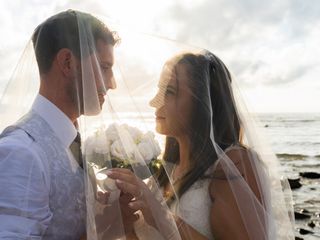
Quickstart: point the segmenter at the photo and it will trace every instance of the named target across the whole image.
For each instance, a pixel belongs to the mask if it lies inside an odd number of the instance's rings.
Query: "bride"
[[[152,212],[156,208],[162,209],[160,203],[155,200],[157,196],[149,191],[150,185],[159,184],[162,196],[171,210],[182,239],[293,239],[293,229],[290,220],[289,212],[284,197],[287,190],[281,184],[272,162],[276,160],[257,144],[258,139],[253,131],[254,126],[248,124],[249,120],[241,115],[241,107],[235,95],[230,73],[222,61],[209,51],[204,51],[200,53],[184,53],[173,57],[164,65],[158,85],[158,92],[149,104],[155,109],[157,132],[166,136],[165,150],[163,155],[164,163],[157,180],[149,183],[149,187],[129,170],[121,169],[113,169],[108,173],[111,178],[116,179],[117,187],[122,191],[137,196],[129,205],[133,210],[141,210],[142,216],[137,225],[141,226],[146,225],[157,230],[157,222],[161,215],[156,215]],[[137,226],[136,235],[142,239],[148,239]],[[165,240],[169,237],[162,235]]]

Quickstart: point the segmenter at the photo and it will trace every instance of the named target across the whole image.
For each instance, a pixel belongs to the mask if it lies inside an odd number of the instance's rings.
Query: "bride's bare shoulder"
[[[258,156],[256,152],[244,146],[236,145],[238,146],[233,146],[228,148],[219,158],[213,172],[216,175],[220,175],[225,172],[226,172],[226,168],[233,168],[234,165],[238,170],[241,175],[242,175],[251,167],[253,162],[255,162],[258,158]]]
[[[238,166],[249,167],[253,165],[255,165],[256,162],[259,161],[259,156],[257,152],[256,151],[245,146],[235,146],[237,147],[232,147],[228,150],[225,153],[228,158],[232,161],[234,165]]]
[[[260,198],[259,193],[259,179],[257,179],[258,174],[257,169],[257,164],[259,160],[258,154],[253,150],[242,146],[237,146],[235,147],[231,147],[225,151],[225,155],[220,157],[214,170],[212,176],[212,180],[210,192],[212,197],[213,194],[214,196],[214,192],[221,192],[221,189],[225,189],[228,188],[230,181],[245,180],[250,187],[256,195]]]

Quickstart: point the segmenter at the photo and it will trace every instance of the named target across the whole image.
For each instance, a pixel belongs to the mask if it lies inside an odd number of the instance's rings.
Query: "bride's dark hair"
[[[183,195],[194,182],[203,177],[205,172],[217,159],[217,154],[210,138],[210,127],[213,126],[214,140],[223,151],[229,146],[241,143],[240,124],[231,88],[231,75],[224,63],[211,52],[206,51],[200,54],[185,53],[174,58],[175,66],[182,64],[186,67],[189,78],[188,83],[193,95],[192,104],[192,117],[188,135],[191,142],[191,147],[189,152],[191,161],[191,170],[179,181],[177,186],[174,186],[179,198]],[[166,142],[164,156],[164,160],[175,164],[179,163],[179,146],[177,140],[172,137],[167,137]],[[168,183],[168,177],[163,169],[159,175],[159,181],[161,187]],[[168,201],[172,200],[173,196]],[[177,81],[179,85],[179,79]]]

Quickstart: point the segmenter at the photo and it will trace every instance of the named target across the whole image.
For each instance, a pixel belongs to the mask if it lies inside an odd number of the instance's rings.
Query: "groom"
[[[101,111],[103,100],[107,90],[116,88],[113,78],[112,68],[114,61],[113,48],[119,39],[99,20],[88,14],[71,10],[67,10],[51,17],[37,27],[32,37],[35,53],[40,75],[40,90],[29,112],[15,124],[6,128],[0,137],[0,239],[79,239],[86,234],[86,206],[84,188],[84,171],[77,162],[69,148],[78,133],[75,126],[80,115],[95,115]],[[98,59],[92,69],[92,79],[88,78],[87,68],[89,63],[84,61],[91,58]],[[86,94],[86,89],[91,89],[91,95]],[[105,198],[104,194],[99,193],[99,198]],[[87,42],[92,38],[93,46]]]

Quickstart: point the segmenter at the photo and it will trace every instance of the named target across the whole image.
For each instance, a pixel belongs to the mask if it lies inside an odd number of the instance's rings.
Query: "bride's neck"
[[[179,166],[180,169],[185,171],[189,168],[190,164],[190,153],[191,143],[189,138],[187,137],[182,137],[178,139],[177,139],[179,146],[179,153],[180,157],[178,166]]]

